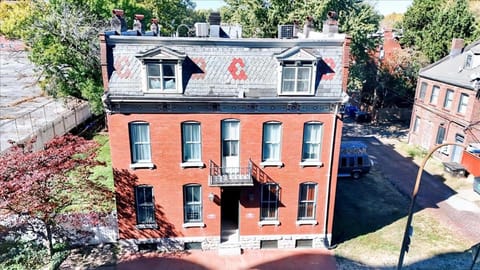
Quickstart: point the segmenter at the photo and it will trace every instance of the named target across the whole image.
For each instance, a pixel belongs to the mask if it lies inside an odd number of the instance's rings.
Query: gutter
[[[332,248],[331,241],[332,239],[328,237],[327,233],[328,229],[329,215],[330,200],[332,175],[334,152],[335,141],[336,137],[337,121],[337,117],[339,106],[338,102],[335,106],[335,111],[333,115],[333,127],[331,137],[330,153],[328,169],[327,174],[326,196],[325,205],[324,218],[325,216],[324,223],[324,232],[325,236],[324,243],[328,249]]]

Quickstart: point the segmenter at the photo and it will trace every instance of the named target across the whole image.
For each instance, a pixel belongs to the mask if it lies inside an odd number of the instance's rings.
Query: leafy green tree
[[[479,34],[473,13],[470,10],[469,5],[467,0],[450,1],[444,0],[414,0],[411,6],[404,15],[403,25],[404,35],[401,41],[403,45],[409,47],[422,51],[428,58],[430,62],[434,62],[445,56],[449,53],[451,42],[453,38],[463,38],[468,42],[478,38]]]
[[[48,1],[32,0],[25,0],[13,3],[5,2],[0,2],[0,33],[10,38],[19,38],[23,40],[29,49],[29,58],[38,68],[40,85],[46,92],[55,97],[65,97],[70,96],[89,101],[92,111],[96,114],[104,113],[101,98],[104,92],[100,68],[100,58],[98,34],[110,27],[109,22],[114,8],[123,9],[127,23],[131,29],[134,14],[145,14],[144,24],[148,30],[150,18],[157,17],[163,26],[162,31],[166,36],[172,34],[176,28],[193,14],[194,4],[189,0],[145,0],[141,1],[131,0],[114,1],[110,0],[52,0]]]

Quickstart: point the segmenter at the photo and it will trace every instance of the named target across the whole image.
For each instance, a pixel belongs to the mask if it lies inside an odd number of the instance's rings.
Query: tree
[[[84,194],[102,200],[109,200],[113,199],[113,194],[108,188],[101,186],[91,177],[92,173],[91,167],[101,163],[95,159],[97,142],[68,134],[61,137],[56,137],[45,145],[44,149],[39,151],[33,151],[34,140],[24,145],[16,144],[5,154],[0,157],[0,206],[0,210],[5,210],[10,215],[14,215],[19,223],[11,225],[26,229],[33,232],[46,243],[50,256],[54,253],[54,239],[58,239],[61,235],[62,229],[62,220],[65,209],[75,203],[72,198],[72,193],[84,192]],[[94,210],[96,205],[92,204],[85,210]],[[81,181],[81,185],[75,185],[77,181]]]
[[[109,21],[113,7],[123,9],[128,23],[131,27],[133,15],[139,13],[145,15],[145,24],[153,17],[157,17],[162,25],[162,33],[167,34],[173,33],[179,25],[193,13],[194,4],[189,0],[146,0],[142,1],[128,0],[118,2],[110,0],[55,0],[47,1],[26,0],[13,3],[0,2],[0,33],[10,38],[19,38],[23,40],[29,50],[29,58],[38,67],[40,84],[43,90],[55,97],[63,97],[70,96],[89,101],[92,111],[96,114],[103,114],[103,108],[101,97],[104,91],[100,69],[100,58],[98,34],[109,28]]]
[[[445,56],[449,53],[451,42],[453,38],[461,38],[468,42],[477,39],[479,35],[474,16],[470,10],[467,0],[450,1],[446,0],[414,0],[412,4],[405,14],[402,26],[404,31],[404,35],[401,41],[404,46],[410,47],[423,52],[428,58],[430,62],[434,62]]]

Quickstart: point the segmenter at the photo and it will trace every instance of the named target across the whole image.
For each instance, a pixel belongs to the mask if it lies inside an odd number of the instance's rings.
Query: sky
[[[404,13],[411,4],[413,0],[366,0],[375,6],[374,7],[383,15],[387,15],[393,13]],[[194,0],[197,6],[197,9],[217,9],[224,4],[224,0]]]

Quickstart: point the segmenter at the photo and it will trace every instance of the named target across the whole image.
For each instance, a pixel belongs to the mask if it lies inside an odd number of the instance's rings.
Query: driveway
[[[473,244],[480,243],[480,208],[478,202],[480,198],[478,194],[473,193],[473,190],[453,190],[442,182],[436,173],[440,174],[441,172],[432,172],[433,175],[425,171],[422,175],[420,187],[416,203],[416,212],[426,208],[430,208],[439,221],[448,227],[452,228],[452,231],[458,232],[458,236]],[[405,130],[401,131],[393,132],[383,128],[376,128],[371,125],[362,125],[346,121],[343,140],[353,140],[362,141],[368,145],[368,151],[377,166],[386,180],[390,181],[400,192],[410,198],[413,190],[419,167],[410,159],[399,154],[395,149],[395,144],[405,139]]]

